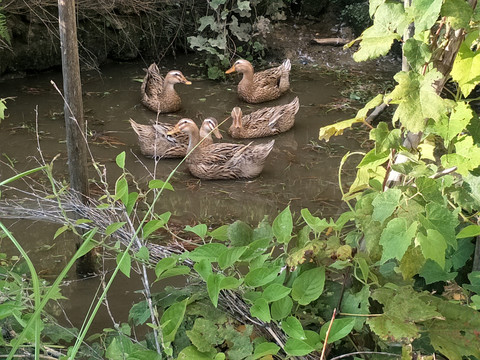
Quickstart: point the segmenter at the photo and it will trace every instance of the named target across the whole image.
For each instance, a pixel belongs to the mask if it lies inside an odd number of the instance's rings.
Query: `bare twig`
[[[324,342],[321,355],[320,360],[324,360],[325,358],[325,354],[328,342],[328,338],[331,330],[332,325],[335,319],[336,313],[336,307],[333,311],[333,312],[329,326],[326,333]]]

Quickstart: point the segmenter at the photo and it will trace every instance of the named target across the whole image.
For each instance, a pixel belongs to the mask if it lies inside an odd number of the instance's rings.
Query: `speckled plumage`
[[[242,59],[235,61],[234,65],[225,73],[239,72],[243,74],[242,80],[238,83],[238,94],[239,98],[249,103],[259,103],[269,101],[278,98],[290,88],[289,77],[291,66],[290,60],[286,59],[280,66],[255,73],[253,67],[249,61]]]
[[[177,70],[172,70],[163,78],[160,73],[158,67],[155,63],[152,63],[147,70],[141,88],[141,103],[149,109],[157,113],[168,113],[178,111],[181,107],[181,100],[174,88],[174,84],[181,83],[189,85],[192,83],[187,80],[181,72]]]
[[[186,159],[187,166],[192,175],[202,179],[223,179],[252,178],[258,176],[263,169],[267,157],[273,148],[274,140],[264,144],[249,144],[215,143],[200,147],[194,148],[198,142],[200,137],[198,128],[192,120],[188,119],[181,119],[177,124],[173,132],[181,131],[189,135],[188,153],[192,149],[194,149]]]
[[[295,120],[295,116],[299,109],[299,100],[297,96],[290,103],[282,105],[260,109],[246,115],[243,115],[241,110],[238,106],[233,109],[231,114],[233,122],[228,131],[229,134],[234,138],[256,138],[274,135],[287,131],[293,127]]]
[[[130,124],[137,135],[141,153],[145,156],[159,158],[178,158],[186,156],[189,139],[187,134],[180,132],[170,135],[166,134],[170,131],[174,129],[175,125],[167,123],[158,122],[147,125],[139,124],[130,118]],[[200,138],[206,137],[199,146],[205,146],[214,142],[210,134],[210,128],[218,125],[214,118],[206,118],[202,124],[199,134]],[[222,138],[219,132],[215,134],[218,138]],[[210,122],[214,123],[211,126]]]

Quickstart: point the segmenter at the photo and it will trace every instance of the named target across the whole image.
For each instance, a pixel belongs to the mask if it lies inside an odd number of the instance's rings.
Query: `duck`
[[[241,73],[244,75],[238,85],[238,95],[241,100],[250,103],[260,103],[276,99],[278,98],[288,90],[290,86],[289,79],[289,75],[291,67],[291,63],[289,59],[286,59],[280,66],[255,73],[252,65],[248,60],[240,59],[234,63],[232,67],[224,73],[229,74],[235,72]]]
[[[137,123],[132,119],[130,119],[130,124],[137,135],[141,153],[147,157],[152,157],[157,159],[170,158],[179,158],[183,157],[187,154],[188,140],[188,135],[180,132],[173,135],[166,134],[173,129],[176,125],[162,122],[158,122],[147,125]],[[218,123],[215,118],[209,117],[204,120],[200,129],[200,139],[204,139],[199,146],[205,146],[213,143],[212,132],[219,140],[223,137],[218,129]]]
[[[172,70],[168,72],[164,79],[161,75],[158,66],[153,62],[148,68],[141,87],[141,103],[149,109],[157,113],[169,113],[178,111],[181,107],[181,98],[174,89],[174,85],[178,83],[189,85],[192,85],[179,70]]]
[[[268,107],[257,110],[247,115],[243,116],[242,111],[240,107],[235,107],[232,109],[231,116],[233,120],[232,124],[227,131],[232,138],[257,138],[275,135],[287,131],[293,127],[295,120],[295,116],[299,109],[299,99],[296,97],[289,103],[272,107]]]
[[[247,144],[219,143],[214,143],[204,146],[196,147],[200,139],[200,135],[198,127],[191,119],[183,118],[176,124],[174,129],[167,133],[172,135],[178,132],[188,134],[189,138],[186,161],[186,164],[191,174],[196,177],[204,180],[225,179],[253,178],[259,175],[262,171],[267,157],[273,149],[275,139],[265,144],[254,144],[251,142]]]

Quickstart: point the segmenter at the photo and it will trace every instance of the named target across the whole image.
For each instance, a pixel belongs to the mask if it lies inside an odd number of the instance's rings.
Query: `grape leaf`
[[[422,32],[429,29],[434,25],[437,20],[439,16],[442,4],[442,0],[413,0],[411,7],[407,8],[407,10],[411,16],[413,16],[415,24],[415,34]]]
[[[392,99],[391,103],[397,103],[398,105],[393,118],[393,122],[399,120],[406,129],[412,132],[424,131],[426,124],[425,120],[430,118],[436,121],[440,120],[445,111],[445,106],[444,101],[435,91],[433,87],[434,82],[443,77],[438,71],[432,70],[424,76],[418,74],[414,72],[399,72],[394,77],[398,84],[388,97]]]
[[[454,81],[458,82],[463,95],[467,97],[480,82],[480,50],[472,51],[470,48],[474,40],[476,40],[478,36],[478,31],[468,34],[465,40],[461,45],[455,59],[451,73],[451,75]]]
[[[436,124],[435,128],[435,132],[443,138],[444,140],[445,147],[448,147],[449,143],[459,134],[463,132],[465,128],[470,122],[474,115],[472,110],[470,106],[467,102],[458,101],[456,107],[452,111],[449,118],[443,116],[440,121]]]
[[[480,164],[480,147],[473,143],[473,139],[470,135],[465,135],[455,143],[455,147],[456,153],[448,154],[442,156],[441,160],[443,166],[448,167],[457,166],[457,172],[462,175],[468,175],[469,171],[476,169]]]
[[[399,204],[400,198],[402,194],[402,191],[398,189],[392,189],[388,188],[385,192],[380,193],[374,200],[372,203],[374,207],[374,210],[372,216],[373,220],[379,221],[382,225],[384,221],[393,214],[394,211]]]
[[[448,22],[454,29],[467,28],[473,13],[472,9],[466,1],[462,0],[445,0],[445,1],[441,9],[441,15],[446,17]]]
[[[387,260],[397,258],[395,259],[401,260],[407,249],[410,245],[414,236],[415,236],[417,230],[418,222],[414,222],[408,226],[407,220],[403,218],[395,218],[390,221],[389,222],[381,234],[380,243],[383,247],[383,252],[381,262],[385,263]]]
[[[433,260],[427,259],[427,260],[422,268],[418,274],[424,278],[427,285],[440,281],[448,281],[454,279],[458,273],[456,272],[449,273],[443,269],[440,265]]]
[[[413,37],[407,40],[404,44],[403,49],[405,56],[410,66],[418,72],[420,72],[426,63],[427,64],[429,62],[432,54],[429,47],[425,42]]]
[[[421,247],[422,252],[426,260],[427,259],[431,259],[437,263],[438,263],[440,267],[444,268],[445,264],[445,251],[447,247],[447,244],[442,234],[436,230],[432,229],[427,229],[427,236],[420,232],[419,231],[417,235],[417,239]]]

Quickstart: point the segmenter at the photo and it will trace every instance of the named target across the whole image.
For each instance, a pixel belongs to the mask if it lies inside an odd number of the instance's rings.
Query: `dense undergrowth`
[[[375,22],[359,37],[360,47],[354,57],[360,61],[386,55],[394,41],[400,41],[407,25],[415,23],[414,35],[404,42],[404,52],[411,68],[395,75],[396,86],[393,91],[374,97],[353,119],[321,129],[320,138],[325,140],[366,119],[370,110],[383,103],[396,105],[392,124],[380,123],[369,131],[373,149],[367,153],[347,153],[340,164],[339,186],[350,209],[335,219],[326,219],[312,215],[313,210],[304,209],[295,217],[287,206],[273,221],[266,219],[255,226],[238,221],[211,230],[205,223],[185,228],[201,240],[193,249],[158,257],[149,241],[158,229],[168,229],[169,212],[157,215],[152,204],[167,190],[171,189],[170,178],[151,180],[147,194],[129,186],[130,175],[123,152],[115,160],[122,173],[110,193],[105,182],[105,192],[96,205],[96,211],[114,211],[121,217],[102,229],[95,219],[67,220],[56,235],[85,226],[92,228],[83,237],[85,241],[66,269],[81,255],[94,246],[105,246],[116,253],[117,266],[82,330],[53,328],[44,310],[47,301],[60,297],[58,286],[65,272],[52,284],[41,283],[26,253],[21,253],[31,275],[28,282],[19,275],[26,271],[11,265],[18,260],[3,254],[0,261],[2,293],[0,307],[1,351],[13,357],[17,350],[27,352],[45,350],[62,341],[75,344],[62,351],[64,358],[221,359],[266,359],[298,356],[335,359],[345,355],[368,358],[480,359],[480,268],[475,246],[479,235],[480,179],[479,119],[471,104],[480,101],[472,96],[480,81],[479,25],[480,13],[475,3],[461,0],[418,1],[408,8],[397,2],[371,0],[369,10]],[[159,294],[149,294],[149,281],[144,279],[145,300],[134,305],[130,311],[130,322],[119,324],[87,339],[86,332],[115,276],[128,276],[137,268],[142,275],[147,267],[155,268],[155,282],[177,275],[188,279],[182,288],[167,288]],[[341,179],[343,163],[353,156],[360,157],[355,181],[348,188]],[[36,171],[45,171],[52,185],[53,197],[59,199],[65,190],[52,180],[50,164],[0,182],[4,186]],[[152,330],[141,340],[134,336],[134,327],[145,324]],[[122,230],[130,235],[126,241],[111,242]],[[3,236],[16,243],[15,238],[2,223]],[[444,89],[444,78],[449,80],[448,90]],[[154,202],[142,203],[152,195]]]

